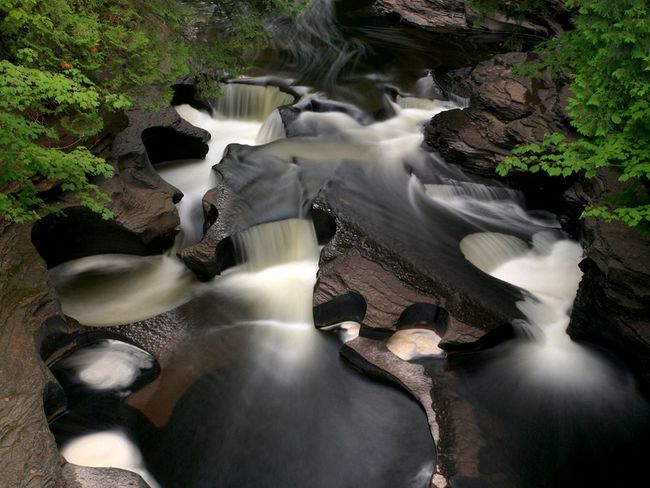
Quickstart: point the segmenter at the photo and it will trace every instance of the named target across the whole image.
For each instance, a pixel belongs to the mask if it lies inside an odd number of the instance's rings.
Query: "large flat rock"
[[[314,297],[316,327],[328,326],[343,318],[361,321],[367,328],[395,330],[401,316],[409,306],[421,303],[431,304],[442,310],[446,326],[443,342],[448,346],[473,343],[488,333],[522,316],[514,303],[522,297],[519,290],[482,272],[468,262],[460,252],[459,241],[486,224],[459,218],[449,209],[420,192],[404,169],[393,169],[386,173],[376,167],[354,162],[344,162],[319,194],[314,204],[315,212],[327,214],[336,221],[336,234],[323,250]],[[346,311],[349,317],[341,317],[342,300],[351,295],[363,298],[351,304]],[[507,224],[496,223],[493,230],[505,232]]]

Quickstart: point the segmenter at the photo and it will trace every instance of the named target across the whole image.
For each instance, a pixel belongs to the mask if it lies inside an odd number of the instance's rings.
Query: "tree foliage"
[[[567,6],[576,9],[575,28],[558,38],[544,43],[537,49],[541,56],[541,62],[536,66],[520,69],[520,73],[547,69],[552,74],[564,74],[570,76],[573,95],[569,102],[568,110],[572,125],[580,136],[577,140],[568,140],[561,134],[547,134],[540,143],[519,147],[496,169],[502,175],[514,168],[565,176],[577,173],[592,178],[600,168],[613,168],[619,173],[619,180],[640,187],[627,201],[605,202],[586,211],[585,216],[599,216],[609,220],[621,220],[632,226],[650,220],[650,206],[646,196],[650,173],[650,7],[647,0],[567,0]]]
[[[181,76],[209,68],[213,72],[235,72],[242,67],[242,54],[246,49],[259,47],[265,39],[263,16],[275,8],[290,13],[294,7],[292,0],[223,0],[212,2],[184,2],[173,0],[0,0],[0,169],[0,215],[16,222],[26,222],[54,210],[43,198],[42,190],[54,187],[74,195],[78,202],[108,217],[112,214],[103,206],[107,199],[91,181],[93,176],[110,176],[114,170],[104,160],[93,155],[86,145],[103,130],[106,117],[112,112],[130,108],[139,100],[148,103],[166,101],[170,84]],[[198,4],[211,7],[207,18],[195,10]],[[202,35],[209,28],[213,29],[217,39]]]

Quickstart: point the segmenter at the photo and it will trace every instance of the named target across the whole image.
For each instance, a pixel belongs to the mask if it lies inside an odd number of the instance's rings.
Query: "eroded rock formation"
[[[170,160],[190,158],[203,158],[208,150],[209,133],[191,125],[181,118],[171,106],[158,112],[133,111],[128,113],[129,126],[116,135],[110,146],[102,155],[113,165],[116,174],[111,178],[99,181],[98,185],[110,198],[109,208],[114,214],[114,220],[103,220],[100,216],[66,199],[59,205],[66,210],[60,215],[49,215],[35,225],[32,240],[50,268],[65,261],[93,254],[110,253],[123,253],[144,255],[159,253],[172,245],[180,222],[175,204],[183,197],[181,192],[163,180],[151,165]],[[107,148],[111,137],[107,134]]]
[[[515,146],[540,141],[546,132],[571,133],[565,109],[569,92],[568,86],[558,85],[547,76],[532,79],[515,75],[513,69],[529,60],[530,54],[521,52],[514,52],[498,55],[471,68],[467,68],[451,72],[441,79],[449,90],[470,100],[468,108],[448,111],[436,115],[425,128],[425,141],[428,146],[440,153],[447,162],[460,164],[468,171],[485,177],[495,177],[494,169]]]
[[[38,355],[40,330],[48,323],[65,322],[54,292],[48,285],[47,269],[34,248],[30,244],[30,225],[9,225],[5,222],[0,222],[0,296],[2,313],[0,319],[0,415],[0,455],[2,459],[2,482],[4,486],[29,487],[39,488],[44,486],[63,487],[61,465],[63,461],[58,454],[54,439],[48,427],[43,408],[46,385],[51,374]]]
[[[336,234],[323,250],[314,297],[316,327],[324,327],[340,321],[339,307],[326,305],[355,295],[361,297],[347,306],[348,320],[357,320],[370,329],[395,330],[401,316],[412,304],[423,303],[431,304],[446,311],[446,330],[442,341],[448,347],[476,342],[488,333],[522,315],[514,306],[520,291],[481,272],[464,259],[457,244],[464,235],[471,232],[471,226],[458,225],[447,209],[415,193],[409,201],[409,177],[403,170],[387,177],[360,163],[348,162],[342,164],[319,194],[313,208],[330,216],[336,223]],[[438,233],[436,225],[445,231]],[[397,186],[403,193],[395,192]]]
[[[323,181],[332,171],[331,166],[312,161],[300,160],[289,162],[261,153],[252,147],[230,144],[221,163],[213,168],[219,174],[219,183],[203,197],[204,216],[208,227],[202,240],[196,245],[184,249],[178,254],[186,265],[195,272],[200,279],[210,279],[233,262],[233,250],[228,238],[237,233],[258,224],[308,215],[313,201]]]
[[[575,302],[568,331],[573,338],[598,343],[620,354],[639,375],[646,390],[650,387],[650,239],[639,230],[633,229],[620,222],[605,222],[601,219],[587,218],[580,223],[586,255],[580,266],[584,274]],[[581,207],[604,199],[621,190],[622,186],[613,172],[603,172],[595,178],[574,187],[568,193],[569,201]]]
[[[530,53],[515,52],[498,55],[473,67],[453,71],[438,79],[447,90],[470,100],[468,108],[447,111],[437,115],[425,127],[425,144],[431,149],[439,153],[447,162],[461,165],[465,171],[484,177],[495,178],[497,165],[517,146],[541,141],[545,133],[557,132],[571,136],[573,132],[569,125],[566,107],[570,91],[567,84],[553,80],[548,75],[532,79],[514,74],[512,69],[531,59]],[[505,179],[509,185],[523,189],[531,205],[558,211],[561,205],[563,192],[572,183],[571,179],[550,178],[540,173],[535,174],[513,171]]]
[[[548,1],[548,7],[555,16],[539,16],[531,15],[527,18],[518,20],[509,17],[498,11],[489,14],[482,17],[473,9],[469,2],[462,0],[375,0],[374,5],[375,10],[381,14],[396,17],[402,22],[424,29],[437,32],[460,31],[466,31],[473,28],[478,28],[498,32],[510,32],[515,29],[519,29],[526,33],[542,36],[549,36],[562,30],[562,25],[553,18],[568,13],[562,0]]]

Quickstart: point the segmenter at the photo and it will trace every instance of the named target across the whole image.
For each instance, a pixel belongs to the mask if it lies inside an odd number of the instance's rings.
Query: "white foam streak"
[[[317,261],[299,261],[280,264],[255,271],[247,270],[245,266],[231,269],[216,281],[214,285],[214,291],[220,296],[224,297],[250,311],[250,320],[281,321],[294,324],[302,324],[312,326],[312,290],[315,283],[318,268]]]
[[[583,252],[578,243],[568,240],[555,240],[546,233],[534,235],[532,247],[522,252],[524,243],[513,237],[500,234],[471,235],[465,238],[460,246],[466,258],[491,275],[526,290],[531,295],[516,304],[530,323],[530,336],[536,340],[521,343],[511,353],[511,358],[526,375],[526,380],[532,384],[568,388],[572,391],[592,392],[615,385],[614,371],[592,351],[571,340],[566,331],[570,318],[569,314],[582,276],[579,266]],[[490,243],[481,252],[481,243]]]
[[[151,488],[159,488],[159,485],[150,473],[146,470],[141,453],[132,441],[122,432],[118,430],[112,430],[98,432],[78,437],[65,444],[61,449],[61,454],[69,463],[92,467],[109,467],[122,469],[136,473],[142,477]]]
[[[148,354],[135,346],[114,340],[108,340],[81,349],[64,358],[60,363],[65,368],[73,369],[76,373],[76,379],[90,388],[97,390],[106,390],[125,389],[132,385],[142,370],[148,369],[153,366],[153,358]]]
[[[437,114],[455,107],[447,102],[424,100],[419,101],[426,108],[402,108],[397,104],[393,104],[396,114],[393,118],[363,126],[348,114],[337,112],[322,113],[307,111],[302,113],[293,123],[311,132],[317,132],[319,137],[293,138],[264,148],[265,152],[288,159],[293,157],[339,163],[345,160],[356,160],[376,162],[393,166],[418,153],[424,138],[420,126]]]
[[[63,312],[85,325],[98,327],[120,325],[146,319],[181,305],[193,297],[198,291],[198,282],[190,271],[175,257],[168,255],[144,257],[128,255],[110,255],[106,254],[86,257],[64,263],[50,270],[50,276],[59,293]]]

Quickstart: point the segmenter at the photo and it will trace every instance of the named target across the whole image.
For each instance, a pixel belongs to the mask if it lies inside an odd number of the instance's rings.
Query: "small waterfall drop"
[[[281,91],[278,87],[270,85],[258,85],[232,82],[221,85],[222,96],[212,101],[215,112],[215,118],[221,120],[243,120],[263,122],[274,110],[283,105],[291,104],[295,101],[293,96]]]
[[[271,112],[264,122],[257,135],[255,142],[260,145],[267,144],[286,137],[286,134],[283,121],[278,110],[276,109]]]
[[[235,236],[234,241],[236,249],[243,264],[222,276],[215,284],[217,294],[228,297],[233,300],[247,303],[245,307],[252,312],[251,320],[261,320],[283,322],[290,324],[301,324],[310,329],[312,328],[312,290],[315,282],[319,255],[317,239],[311,220],[301,219],[290,219],[261,225],[250,228]]]
[[[311,221],[304,219],[290,219],[282,221],[263,224],[248,229],[235,236],[235,247],[239,252],[241,261],[245,263],[246,269],[252,271],[259,271],[269,267],[295,261],[313,261],[318,259],[319,255],[316,235]]]
[[[178,205],[183,233],[183,246],[194,244],[200,240],[203,234],[203,214],[202,201],[204,194],[216,185],[216,177],[210,168],[219,163],[227,146],[232,143],[237,143],[252,146],[268,143],[284,136],[284,129],[277,107],[294,102],[294,98],[274,86],[265,86],[241,83],[222,83],[222,96],[213,101],[214,116],[187,105],[180,105],[175,107],[180,116],[190,123],[209,132],[211,136],[208,153],[203,161],[179,161],[167,163],[158,168],[160,175],[167,181],[178,188],[184,193],[184,197]]]

